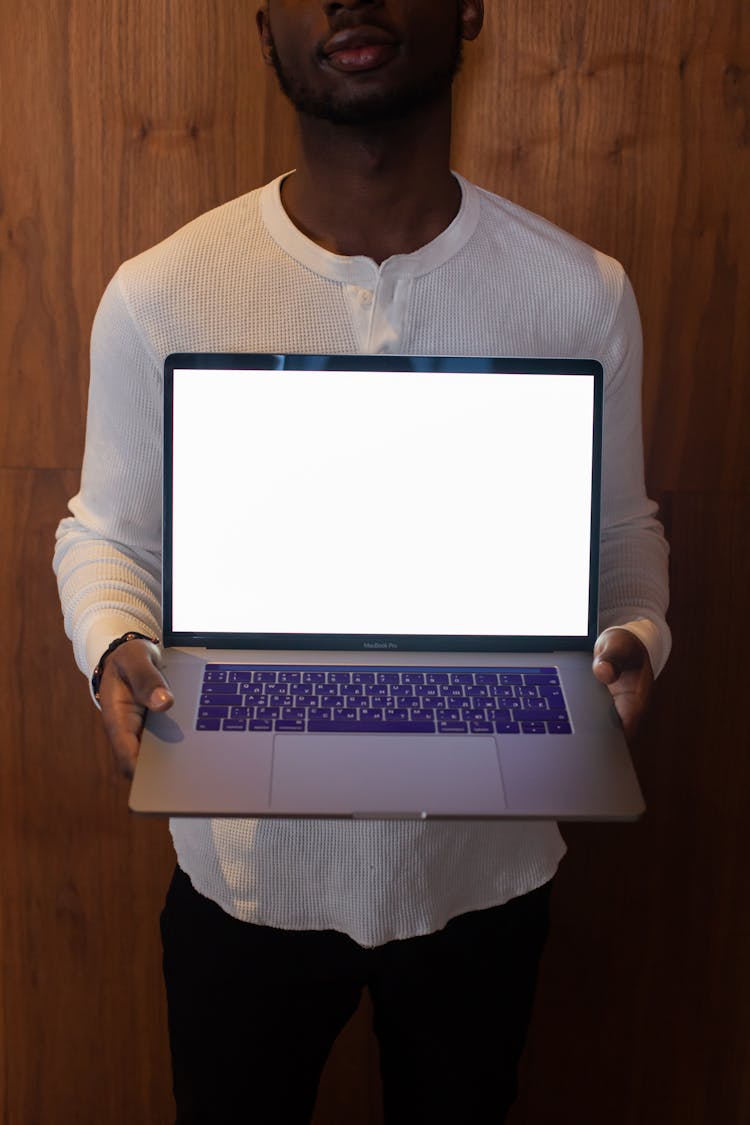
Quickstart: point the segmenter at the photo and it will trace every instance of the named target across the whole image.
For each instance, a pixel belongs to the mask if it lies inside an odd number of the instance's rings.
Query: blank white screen
[[[199,632],[573,636],[587,633],[590,544],[593,401],[592,376],[423,372],[179,370],[174,374],[172,630]]]

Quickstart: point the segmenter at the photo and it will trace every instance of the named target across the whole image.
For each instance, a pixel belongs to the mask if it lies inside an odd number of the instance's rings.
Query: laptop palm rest
[[[495,740],[491,737],[370,735],[278,734],[274,740],[271,794],[271,811],[305,814],[328,808],[332,815],[458,816],[497,815],[506,805]]]

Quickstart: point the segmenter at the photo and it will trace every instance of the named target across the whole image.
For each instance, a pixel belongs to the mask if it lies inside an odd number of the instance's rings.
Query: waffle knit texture
[[[88,678],[110,640],[128,630],[160,634],[162,422],[162,369],[168,353],[193,351],[484,355],[595,358],[605,369],[600,628],[623,624],[643,639],[657,675],[667,658],[671,639],[665,620],[668,593],[666,541],[644,486],[640,395],[642,344],[637,304],[621,265],[532,214],[461,179],[463,205],[451,225],[425,248],[383,261],[331,254],[299,233],[284,212],[279,191],[282,178],[199,217],[155,247],[122,265],[102,297],[93,328],[86,446],[80,490],[58,528],[55,562],[65,621],[78,665]],[[239,919],[286,929],[332,929],[345,932],[364,947],[435,931],[457,914],[502,903],[551,879],[566,848],[554,822],[443,822],[185,818],[170,822],[177,858],[197,889]]]

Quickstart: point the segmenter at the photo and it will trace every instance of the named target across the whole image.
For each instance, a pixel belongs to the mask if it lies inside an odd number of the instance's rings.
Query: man
[[[298,112],[299,148],[295,172],[201,217],[120,269],[103,297],[94,327],[87,445],[80,490],[59,530],[56,563],[67,627],[82,671],[96,678],[104,722],[122,773],[132,775],[145,709],[166,710],[173,700],[159,669],[161,366],[173,351],[364,352],[591,356],[603,362],[606,381],[606,436],[602,552],[602,633],[596,646],[593,673],[610,686],[627,733],[635,730],[668,652],[666,544],[644,490],[640,428],[640,327],[633,294],[620,266],[531,214],[468,183],[450,171],[451,86],[464,43],[480,34],[483,0],[269,0],[256,15],[263,53]],[[502,1122],[516,1092],[516,1076],[546,932],[550,881],[566,848],[554,823],[433,823],[189,819],[171,822],[178,863],[161,922],[178,1122],[305,1122],[311,1116],[320,1073],[333,1041],[358,1004],[362,986],[371,990],[388,1122]]]

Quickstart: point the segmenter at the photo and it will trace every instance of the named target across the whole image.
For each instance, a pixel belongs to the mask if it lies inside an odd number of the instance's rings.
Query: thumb
[[[170,708],[174,702],[174,697],[165,679],[157,667],[149,660],[143,668],[138,668],[135,675],[131,680],[131,687],[135,700],[152,711],[164,711]]]
[[[606,684],[611,684],[618,680],[623,672],[641,669],[647,659],[646,649],[640,640],[627,630],[612,626],[600,635],[594,647],[593,671],[598,680]]]
[[[615,682],[619,677],[620,673],[620,669],[603,655],[599,654],[594,656],[593,667],[593,671],[596,678],[601,682],[605,684],[610,684]]]
[[[169,689],[163,679],[161,683],[154,686],[149,695],[146,705],[150,711],[164,711],[170,708],[174,702],[174,697]]]
[[[159,649],[150,642],[140,639],[134,639],[121,646],[113,655],[113,669],[119,678],[129,687],[134,701],[139,705],[155,711],[165,711],[174,704],[174,697],[164,677],[158,667]]]

